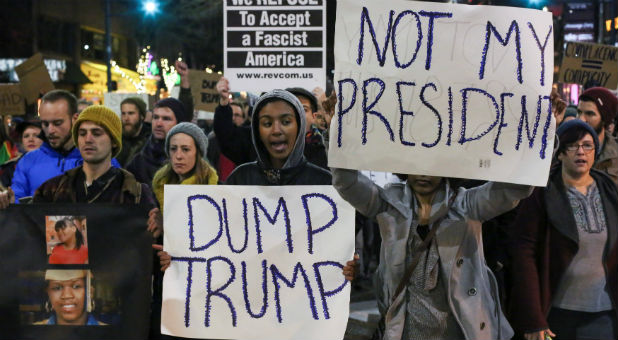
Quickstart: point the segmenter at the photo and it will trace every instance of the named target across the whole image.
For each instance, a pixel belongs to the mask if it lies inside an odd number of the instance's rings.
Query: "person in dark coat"
[[[128,97],[123,100],[120,105],[121,111],[121,116],[123,127],[122,141],[123,147],[117,158],[118,162],[125,167],[133,157],[143,148],[151,134],[152,125],[149,123],[144,122],[147,106],[145,102],[140,97]]]
[[[166,98],[157,102],[154,107],[152,127],[152,134],[142,149],[129,163],[126,167],[127,170],[134,174],[138,182],[151,184],[155,173],[163,166],[167,159],[164,146],[166,136],[170,129],[179,123],[191,121],[192,113],[186,111],[184,104],[180,101],[174,98]]]
[[[330,172],[308,162],[303,154],[305,143],[304,135],[306,123],[303,106],[295,95],[285,90],[273,90],[261,96],[254,108],[254,114],[251,123],[252,141],[253,147],[257,155],[256,161],[240,165],[228,177],[226,184],[235,185],[330,185],[332,180]]]
[[[556,155],[561,163],[551,171],[547,187],[535,189],[532,196],[523,201],[514,224],[518,228],[509,250],[512,258],[512,288],[510,312],[512,326],[528,340],[537,339],[544,340],[547,336],[562,339],[615,339],[618,335],[616,308],[618,296],[618,247],[616,242],[618,235],[618,191],[612,179],[605,173],[591,168],[600,151],[598,138],[594,129],[580,120],[571,120],[561,125],[557,132],[561,140]]]

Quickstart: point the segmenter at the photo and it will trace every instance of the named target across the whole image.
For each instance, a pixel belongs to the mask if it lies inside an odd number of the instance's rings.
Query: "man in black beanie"
[[[152,125],[152,132],[150,137],[142,149],[129,163],[126,167],[127,170],[133,173],[138,181],[147,184],[151,186],[155,172],[164,164],[167,159],[164,147],[165,139],[170,129],[174,126],[181,122],[190,122],[192,117],[192,112],[187,112],[183,103],[174,98],[166,98],[157,102],[154,107]]]

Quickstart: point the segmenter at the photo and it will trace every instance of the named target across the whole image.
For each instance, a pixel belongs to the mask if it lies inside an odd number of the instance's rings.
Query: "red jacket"
[[[552,305],[553,295],[557,289],[563,274],[578,251],[578,233],[576,224],[564,186],[560,169],[551,173],[547,188],[536,188],[532,195],[521,203],[514,226],[515,234],[509,250],[512,258],[512,286],[509,310],[511,324],[516,331],[524,333],[536,331],[548,328],[546,318]],[[618,235],[618,190],[610,177],[596,170],[591,170],[591,175],[595,180],[601,196],[605,213],[608,231],[608,236],[604,261],[610,295],[615,311],[618,298],[618,249],[616,240]]]

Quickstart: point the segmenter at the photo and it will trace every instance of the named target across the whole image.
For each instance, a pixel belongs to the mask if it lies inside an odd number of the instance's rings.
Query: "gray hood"
[[[284,90],[276,89],[266,93],[259,98],[255,105],[253,110],[254,114],[251,121],[252,141],[257,154],[257,160],[260,167],[271,170],[272,166],[268,152],[259,137],[259,120],[258,118],[259,112],[263,106],[274,99],[282,100],[290,104],[294,109],[298,125],[298,131],[296,141],[293,149],[285,163],[282,169],[292,168],[300,164],[304,157],[305,137],[306,121],[303,107],[299,100],[291,93]]]

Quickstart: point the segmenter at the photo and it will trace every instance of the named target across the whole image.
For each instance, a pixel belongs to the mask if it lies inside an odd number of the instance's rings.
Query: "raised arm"
[[[529,196],[535,187],[530,186],[514,184],[494,182],[489,182],[485,184],[471,189],[461,189],[458,195],[461,199],[456,200],[455,204],[459,207],[455,207],[466,212],[470,218],[483,222],[491,219],[499,215],[515,208],[519,203],[519,201]]]
[[[373,218],[378,214],[384,211],[388,208],[389,204],[384,198],[384,194],[383,189],[378,186],[365,176],[356,170],[343,169],[335,168],[331,168],[333,179],[333,185],[340,195],[358,211],[366,217]]]
[[[220,96],[219,106],[215,110],[213,128],[222,154],[238,165],[255,160],[255,157],[252,157],[253,144],[251,140],[251,129],[246,126],[237,126],[233,123],[232,116],[232,109],[229,103],[229,95],[230,91],[228,79],[222,77],[217,84],[217,90]]]

